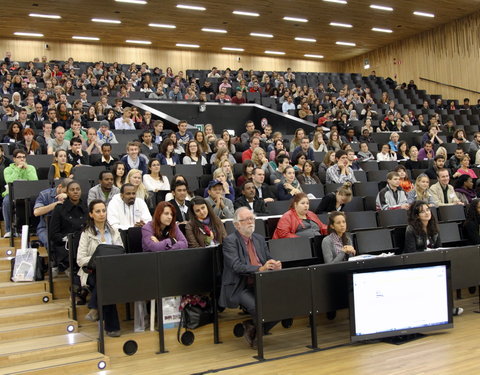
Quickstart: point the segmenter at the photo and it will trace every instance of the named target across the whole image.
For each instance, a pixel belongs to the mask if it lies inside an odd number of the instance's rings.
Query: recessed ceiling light
[[[82,40],[86,40],[97,41],[101,39],[97,37],[95,37],[78,36],[77,36],[72,36],[72,39]]]
[[[234,10],[232,13],[237,15],[250,16],[254,17],[258,17],[261,15],[258,13],[254,12],[250,12]]]
[[[356,46],[356,43],[349,42],[337,41],[336,42],[337,45],[352,46]]]
[[[311,38],[295,37],[295,40],[299,41],[310,42],[314,42],[312,43],[316,42],[316,39]]]
[[[281,55],[285,55],[285,52],[277,51],[275,51],[265,50],[264,53],[269,54]]]
[[[119,20],[105,19],[95,18],[90,19],[94,22],[105,23],[117,24],[121,24],[121,21]]]
[[[142,44],[149,45],[153,43],[151,41],[139,40],[127,40],[124,42],[128,43],[137,44]]]
[[[375,27],[371,29],[373,31],[387,33],[391,33],[394,31],[390,29],[378,28]]]
[[[202,28],[201,30],[205,32],[222,33],[227,33],[227,31],[223,29],[206,28]]]
[[[198,48],[201,46],[194,44],[188,44],[180,43],[176,43],[177,48],[178,47],[194,48]]]
[[[324,0],[322,1],[328,2],[342,4],[347,4],[347,1],[343,0]]]
[[[375,5],[374,4],[370,5],[370,8],[380,10],[388,11],[392,11],[395,10],[391,7],[379,5]]]
[[[435,15],[431,13],[422,12],[418,11],[414,11],[413,14],[419,16],[428,17],[432,18],[436,16]]]
[[[44,14],[30,13],[29,16],[32,17],[44,18],[53,19],[61,19],[61,16],[59,15],[52,15]]]
[[[253,32],[249,34],[251,35],[250,36],[260,37],[269,38],[273,38],[273,35],[271,34],[257,33]]]
[[[334,22],[330,22],[330,24],[328,25],[332,26],[348,28],[352,28],[353,26],[350,24]]]
[[[308,19],[292,17],[291,17],[286,16],[282,18],[287,21],[300,22],[308,22]]]
[[[175,29],[176,27],[175,25],[165,24],[149,23],[148,26],[153,27],[162,28],[166,28]]]
[[[309,54],[304,54],[304,57],[317,58],[324,58],[324,56],[323,55]]]
[[[244,50],[243,48],[229,47],[222,47],[222,50],[228,51],[232,51],[243,52]]]
[[[191,10],[204,11],[207,9],[204,7],[198,6],[194,6],[181,4],[177,4],[176,7],[178,8]]]
[[[140,4],[147,4],[147,1],[143,0],[114,0],[117,2],[123,3]]]
[[[14,35],[20,36],[24,36],[39,37],[43,37],[44,35],[45,34],[38,33],[22,32],[14,32]]]

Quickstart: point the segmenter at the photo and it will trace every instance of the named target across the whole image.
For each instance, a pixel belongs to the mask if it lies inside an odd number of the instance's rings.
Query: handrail
[[[468,89],[454,85],[449,84],[440,82],[426,78],[422,77],[420,77],[420,80],[422,80],[434,83],[445,86],[470,92],[478,94],[480,94],[480,92],[474,90]]]

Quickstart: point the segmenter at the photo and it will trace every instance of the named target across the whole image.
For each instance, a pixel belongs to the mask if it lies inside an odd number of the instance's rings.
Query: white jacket
[[[126,230],[127,229],[134,226],[136,222],[142,221],[146,223],[152,220],[152,218],[147,205],[144,200],[137,198],[132,206],[128,206],[123,200],[120,194],[115,194],[109,203],[107,209],[107,218],[109,223],[113,228]]]

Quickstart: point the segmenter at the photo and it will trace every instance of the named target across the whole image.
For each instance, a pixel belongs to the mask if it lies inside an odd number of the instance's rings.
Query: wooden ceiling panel
[[[0,12],[0,36],[13,39],[15,31],[44,33],[44,40],[72,41],[72,35],[100,37],[100,42],[94,43],[125,45],[125,39],[150,40],[152,48],[177,49],[176,43],[200,44],[200,51],[221,52],[222,46],[244,48],[246,54],[263,55],[265,50],[283,51],[290,58],[302,58],[305,53],[325,55],[325,60],[338,61],[345,60],[465,16],[480,9],[480,0],[425,0],[421,2],[410,0],[395,1],[389,0],[371,2],[393,7],[395,11],[389,12],[371,9],[369,1],[349,0],[347,5],[331,3],[320,0],[290,0],[264,1],[244,0],[238,5],[211,0],[179,1],[165,0],[149,0],[147,5],[120,3],[110,0],[7,0],[2,8],[9,10]],[[28,13],[55,14],[62,16],[62,20],[54,20],[28,17]],[[121,25],[115,25],[91,22],[91,18],[121,19]],[[207,7],[206,11],[185,10],[176,8],[177,3]],[[231,14],[234,9],[260,13],[260,17],[248,17]],[[176,25],[176,29],[165,29],[148,27],[148,23],[164,23]],[[215,34],[201,31],[202,27],[227,29],[228,34]],[[418,17],[412,14],[414,10],[435,13],[435,18]],[[299,17],[309,19],[307,23],[284,21],[283,16]],[[330,21],[352,24],[353,28],[342,28],[329,26]],[[261,38],[249,36],[251,32],[274,34],[274,38]],[[371,27],[387,28],[394,31],[390,34],[371,31]],[[357,47],[335,45],[336,41],[355,42]],[[295,37],[314,38],[316,43],[296,41]]]

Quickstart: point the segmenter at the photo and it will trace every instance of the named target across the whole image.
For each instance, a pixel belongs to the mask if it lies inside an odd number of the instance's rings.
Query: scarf
[[[337,233],[333,232],[330,235],[332,239],[332,241],[337,255],[338,254],[343,253],[343,243],[341,237],[338,236]]]
[[[476,198],[476,192],[472,189],[467,189],[463,187],[459,188],[456,188],[455,191],[461,193],[465,195],[469,203],[474,199]]]
[[[140,156],[138,156],[136,161],[133,161],[133,160],[128,154],[127,158],[127,162],[133,170],[134,169],[139,169],[140,160]]]

